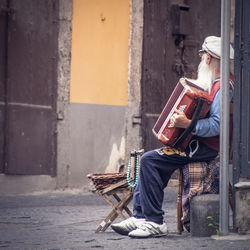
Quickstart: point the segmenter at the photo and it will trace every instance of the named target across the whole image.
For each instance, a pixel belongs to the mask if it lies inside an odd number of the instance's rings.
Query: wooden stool
[[[91,179],[96,189],[93,192],[104,197],[107,202],[112,208],[112,210],[100,224],[96,230],[96,232],[105,231],[115,219],[119,216],[123,219],[126,219],[126,216],[122,213],[125,211],[130,218],[132,215],[132,213],[128,207],[129,202],[132,200],[134,188],[136,183],[132,184],[130,183],[137,181],[139,177],[139,167],[140,157],[144,151],[144,150],[135,151],[135,150],[130,153],[129,169],[129,175],[127,172],[119,173],[90,174],[87,175],[88,178]]]

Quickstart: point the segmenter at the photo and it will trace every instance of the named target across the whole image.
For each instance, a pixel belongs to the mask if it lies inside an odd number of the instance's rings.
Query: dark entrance
[[[148,150],[163,146],[156,139],[151,131],[153,126],[171,94],[179,78],[184,76],[192,78],[196,77],[197,67],[200,61],[197,53],[205,37],[211,35],[220,36],[220,1],[214,0],[200,1],[194,0],[184,1],[180,3],[182,1],[150,0],[144,0],[144,7],[143,59],[142,72],[142,127],[143,149]]]
[[[233,157],[234,183],[238,182],[239,178],[250,178],[250,103],[249,99],[250,95],[250,14],[250,1],[246,0],[240,0],[236,1],[235,26],[235,81],[234,106],[234,129],[233,146],[234,152]]]
[[[0,0],[0,43],[1,48],[6,48],[0,50],[0,139],[0,169],[2,173],[11,174],[46,174],[55,175],[56,163],[56,107],[57,73],[57,52],[58,30],[58,0]]]

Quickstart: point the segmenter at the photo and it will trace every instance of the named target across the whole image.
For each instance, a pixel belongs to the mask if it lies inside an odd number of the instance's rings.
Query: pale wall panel
[[[74,0],[73,5],[72,44],[71,79],[70,98],[71,102],[78,103],[100,104],[113,105],[127,105],[128,71],[128,59],[130,4],[130,0]]]
[[[121,145],[124,137],[125,125],[124,118],[125,120],[125,107],[121,106],[87,104],[71,103],[70,140],[70,147],[71,163],[68,172],[68,185],[71,187],[88,185],[89,181],[85,176],[89,173],[101,173],[105,172],[107,168],[112,171],[118,171],[117,164],[122,163],[124,159],[124,151]],[[113,162],[114,166],[109,166],[111,162]],[[115,162],[110,158],[114,158]]]

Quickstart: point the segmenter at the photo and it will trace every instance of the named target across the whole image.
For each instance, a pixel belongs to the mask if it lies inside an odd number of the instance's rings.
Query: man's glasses
[[[202,55],[207,53],[207,51],[203,50],[199,50],[198,54],[201,58],[202,56]]]

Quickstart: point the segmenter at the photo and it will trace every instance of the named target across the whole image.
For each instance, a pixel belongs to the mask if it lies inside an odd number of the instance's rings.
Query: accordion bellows
[[[190,132],[180,145],[176,146],[175,147],[175,143],[185,130],[186,129],[181,128],[171,127],[171,118],[174,113],[176,109],[184,112],[188,119],[192,119],[200,100],[201,99],[205,100],[203,104],[199,115],[199,119],[205,118],[209,111],[212,100],[208,93],[204,91],[193,82],[185,78],[181,78],[177,84],[169,99],[159,117],[154,126],[152,130],[157,139],[166,145],[176,148],[180,150],[185,150],[189,143],[193,135]]]

